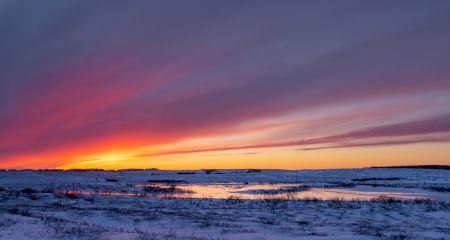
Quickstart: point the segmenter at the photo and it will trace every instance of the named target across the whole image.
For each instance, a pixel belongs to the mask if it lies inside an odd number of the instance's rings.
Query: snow
[[[431,191],[432,187],[441,187],[447,190],[450,186],[450,170],[402,169],[350,169],[346,170],[318,170],[296,171],[268,170],[248,173],[244,170],[219,170],[210,174],[199,170],[192,174],[177,174],[178,171],[39,171],[0,171],[0,192],[0,239],[134,239],[138,240],[151,239],[356,239],[450,239],[450,193]],[[303,184],[325,196],[323,192],[354,193],[372,196],[348,202],[338,198],[321,199],[273,197],[266,195],[250,199],[235,196],[200,198],[178,198],[170,194],[163,197],[143,195],[143,188],[136,185],[148,184],[148,180],[185,181],[176,183],[177,187],[229,185],[243,189],[270,189],[286,185]],[[394,196],[427,196],[433,200],[417,200],[410,198],[399,200],[389,198],[379,199],[379,195]],[[76,195],[62,193],[69,190],[84,191],[90,193],[107,192],[124,193],[116,196],[94,194]],[[400,180],[383,180],[351,181],[357,178],[394,178]],[[25,188],[34,189],[34,193],[21,192]],[[109,182],[105,179],[117,179],[117,182]]]

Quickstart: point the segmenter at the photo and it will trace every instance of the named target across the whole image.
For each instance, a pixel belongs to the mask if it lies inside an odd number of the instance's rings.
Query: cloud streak
[[[425,139],[403,140],[393,140],[389,141],[373,142],[363,143],[343,144],[328,146],[321,147],[303,148],[297,150],[308,151],[316,150],[331,149],[347,148],[360,147],[368,147],[387,146],[404,145],[408,144],[427,143],[445,143],[450,142],[450,137],[446,137],[448,138],[435,138]]]
[[[318,138],[313,128],[298,125],[282,130],[289,132],[308,132],[304,140],[294,141],[281,137],[286,132],[269,133],[258,141],[258,133],[247,143],[243,140],[238,148],[259,148],[313,144],[371,137],[382,134],[393,136],[447,132],[446,123],[429,126],[419,123],[354,132],[350,130],[413,117],[424,118],[449,110],[442,103],[450,103],[450,71],[448,67],[450,34],[448,30],[450,5],[447,1],[435,1],[432,5],[421,1],[346,1],[339,3],[288,1],[281,3],[269,1],[194,1],[188,3],[184,1],[158,2],[137,0],[132,3],[120,1],[81,1],[57,2],[44,0],[34,3],[3,1],[0,11],[0,164],[13,164],[15,158],[23,156],[44,156],[57,152],[85,155],[117,148],[135,149],[174,144],[192,139],[236,134],[237,126],[293,115],[292,122],[307,118],[310,112],[331,113],[331,109],[350,108],[347,119],[352,117],[352,107],[359,103],[370,105],[386,99],[396,103],[405,98],[414,99],[409,103],[403,103],[403,110],[418,105],[432,105],[434,99],[443,99],[440,105],[434,105],[429,111],[414,109],[384,116],[373,111],[374,120],[363,123],[350,120],[355,126],[342,126],[345,116],[329,122],[329,137]],[[237,147],[216,147],[217,150],[232,150]],[[252,135],[251,128],[239,130]]]
[[[203,152],[224,151],[250,149],[284,147],[310,145],[337,143],[344,141],[364,140],[369,139],[387,137],[394,137],[417,136],[439,133],[450,133],[450,115],[445,115],[432,118],[414,121],[390,124],[372,127],[340,134],[323,137],[293,141],[252,145],[234,146],[214,148],[195,149],[185,150],[178,150],[140,155],[137,157],[144,157],[166,155],[196,153]],[[338,148],[370,146],[375,146],[394,145],[420,143],[431,142],[448,142],[450,138],[429,138],[427,139],[396,140],[368,143],[352,143],[333,146],[329,146],[310,148],[305,148],[300,150],[315,150],[333,148]]]

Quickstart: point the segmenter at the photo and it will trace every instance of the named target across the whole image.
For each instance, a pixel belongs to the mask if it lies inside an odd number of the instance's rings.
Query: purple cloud
[[[106,145],[112,140],[135,141],[136,146],[168,144],[187,139],[221,133],[243,123],[310,111],[327,111],[331,108],[349,106],[355,103],[418,96],[413,104],[431,100],[420,98],[434,94],[436,98],[447,98],[450,91],[450,48],[446,47],[450,41],[450,34],[448,30],[450,5],[447,1],[436,1],[431,4],[421,1],[376,1],[314,2],[288,1],[281,3],[269,1],[195,1],[191,2],[179,1],[162,2],[144,1],[69,1],[44,1],[34,2],[2,1],[0,9],[0,122],[0,162],[6,162],[15,156],[81,148],[98,144]],[[382,133],[393,136],[417,134],[447,132],[446,123],[430,123],[411,123],[405,126],[387,126],[383,129],[371,129],[343,134],[331,131],[329,137],[287,142],[283,139],[272,138],[270,144],[252,145],[248,148],[309,144],[342,140],[375,137]],[[404,116],[418,114],[422,119],[431,115],[404,112]],[[436,106],[442,113],[448,110],[446,106]]]
[[[203,152],[222,151],[250,149],[281,147],[324,144],[337,143],[344,141],[364,140],[377,138],[394,137],[417,136],[439,133],[450,133],[450,115],[446,115],[427,119],[400,123],[383,125],[349,132],[340,134],[323,137],[293,141],[251,145],[235,146],[212,148],[170,151],[148,154],[141,155],[138,157],[143,157],[163,155],[182,154]],[[385,140],[381,142],[363,143],[346,143],[339,145],[308,148],[300,149],[303,150],[316,150],[320,149],[370,146],[393,145],[418,143],[431,142],[446,142],[450,141],[450,138],[446,137],[439,137],[423,138],[421,137],[417,139],[404,140]]]

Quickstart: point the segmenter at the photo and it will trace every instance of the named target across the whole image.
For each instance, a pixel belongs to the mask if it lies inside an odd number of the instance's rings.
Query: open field
[[[354,169],[343,170],[279,171],[275,170],[153,171],[0,171],[0,239],[191,239],[407,239],[450,239],[450,170],[409,169]]]

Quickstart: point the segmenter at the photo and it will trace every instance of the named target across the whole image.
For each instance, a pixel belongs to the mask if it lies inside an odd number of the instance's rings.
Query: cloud
[[[450,33],[448,29],[450,4],[445,1],[429,4],[419,1],[391,1],[332,3],[289,1],[281,4],[268,1],[263,4],[258,1],[239,2],[221,1],[168,2],[138,1],[131,3],[120,1],[91,1],[57,2],[44,0],[37,3],[6,2],[0,9],[0,149],[1,163],[21,155],[38,155],[56,151],[103,148],[113,145],[134,144],[136,148],[171,143],[226,131],[240,124],[263,119],[275,118],[292,113],[306,113],[312,110],[325,112],[334,107],[349,106],[356,102],[373,102],[388,98],[394,100],[406,96],[426,96],[447,97],[450,90],[450,48],[442,48],[450,43]],[[333,139],[311,139],[289,142],[274,137],[269,144],[251,145],[247,148],[261,148],[275,146],[291,146],[333,141]],[[366,131],[345,136],[329,133],[334,138],[367,138],[373,133]],[[402,135],[402,130],[383,129],[394,135]],[[427,100],[417,98],[413,104]],[[236,147],[225,147],[221,150],[230,150]]]
[[[200,155],[203,157],[213,157],[228,156],[245,155],[253,155],[261,153],[259,152],[246,152],[242,153],[238,153],[224,154],[216,154]]]
[[[379,142],[357,143],[351,143],[320,147],[304,148],[299,149],[297,150],[308,151],[315,150],[330,149],[343,148],[364,147],[389,146],[402,145],[408,144],[425,143],[443,143],[450,142],[450,137],[446,137],[448,138],[435,138],[425,139],[403,140],[399,140],[383,141]]]
[[[377,126],[330,136],[293,141],[252,145],[234,146],[211,148],[183,150],[178,150],[155,153],[140,155],[137,157],[144,157],[165,155],[182,154],[205,152],[251,149],[282,147],[324,144],[337,143],[344,141],[366,140],[369,139],[385,137],[399,137],[448,133],[450,132],[450,115],[444,115],[420,120]],[[450,138],[434,138],[403,140],[393,140],[380,142],[366,143],[354,143],[330,146],[300,149],[303,150],[314,150],[330,148],[339,148],[363,146],[371,146],[390,145],[407,144],[429,142],[448,142]]]
[[[309,141],[312,142],[323,143],[332,142],[346,140],[363,139],[381,137],[390,137],[407,136],[424,134],[443,133],[450,132],[450,115],[445,115],[426,119],[385,125],[377,126],[349,132],[347,133],[329,136],[328,137],[313,139]]]

